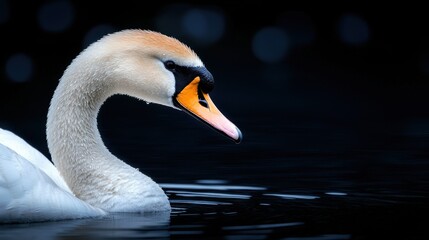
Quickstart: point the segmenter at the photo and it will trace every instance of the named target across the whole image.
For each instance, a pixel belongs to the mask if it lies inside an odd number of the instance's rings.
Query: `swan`
[[[4,223],[50,221],[103,216],[113,212],[156,212],[171,211],[171,207],[167,196],[160,186],[149,177],[113,155],[104,144],[97,127],[97,115],[102,104],[112,95],[121,94],[186,112],[237,143],[241,141],[242,135],[239,129],[219,111],[208,94],[214,87],[213,77],[196,53],[188,46],[177,39],[155,31],[136,29],[126,29],[106,35],[90,45],[74,58],[61,77],[52,97],[47,115],[46,132],[47,142],[52,162],[23,139],[8,130],[0,128],[0,222]]]

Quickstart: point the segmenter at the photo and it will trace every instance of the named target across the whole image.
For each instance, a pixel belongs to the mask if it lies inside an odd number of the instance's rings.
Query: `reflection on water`
[[[163,188],[172,189],[181,189],[208,190],[265,190],[265,188],[259,187],[243,186],[239,186],[219,185],[209,185],[189,184],[171,184],[165,183],[167,184],[161,184],[162,189]]]
[[[47,239],[68,238],[97,238],[101,239],[106,238],[139,238],[152,239],[165,238],[169,237],[169,233],[168,229],[170,218],[169,213],[133,214],[121,214],[117,213],[100,218],[83,219],[41,223],[23,224],[8,224],[0,226],[0,239],[38,239],[43,240]]]
[[[191,184],[179,184],[167,183],[161,184],[170,198],[172,206],[172,213],[120,214],[116,213],[100,218],[27,224],[13,224],[0,226],[0,239],[45,239],[68,238],[118,238],[161,239],[173,237],[202,237],[211,234],[213,230],[229,239],[261,239],[280,229],[291,228],[305,224],[301,222],[276,222],[252,224],[247,224],[241,225],[237,220],[242,212],[243,208],[250,208],[245,212],[252,211],[252,207],[260,201],[263,196],[276,196],[300,199],[313,199],[312,196],[307,196],[280,194],[262,194],[266,189],[261,187],[234,185],[229,185],[223,180],[199,180]],[[217,219],[224,219],[226,223],[217,225],[207,224]],[[259,206],[268,206],[271,204],[261,202]],[[218,229],[211,229],[214,225]]]
[[[285,199],[316,199],[320,197],[316,196],[310,196],[302,195],[286,194],[263,194],[266,196],[272,196],[279,197]]]
[[[395,229],[401,227],[408,231],[410,222],[415,223],[410,217],[429,212],[413,212],[413,209],[421,209],[422,204],[426,199],[422,196],[400,196],[400,200],[406,198],[416,204],[414,208],[409,205],[393,208],[398,202],[398,196],[392,195],[385,195],[381,200],[379,196],[368,194],[350,194],[340,191],[314,192],[310,194],[303,194],[299,192],[279,190],[257,186],[233,185],[224,180],[197,180],[193,183],[183,184],[165,183],[161,185],[165,190],[170,199],[172,206],[172,212],[150,213],[117,213],[99,218],[52,222],[25,224],[10,224],[0,225],[0,239],[122,239],[126,238],[145,239],[263,239],[316,240],[369,239],[368,234],[372,228],[376,228],[386,236],[386,226],[391,227],[389,240],[394,237]],[[406,239],[419,239],[419,232],[408,235]],[[396,214],[403,215],[404,219],[395,218]]]

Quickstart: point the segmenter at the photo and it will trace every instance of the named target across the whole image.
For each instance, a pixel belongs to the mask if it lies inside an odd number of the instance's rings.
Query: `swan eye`
[[[171,71],[175,71],[177,66],[175,62],[170,60],[169,60],[164,63],[164,64],[166,68],[167,69]]]

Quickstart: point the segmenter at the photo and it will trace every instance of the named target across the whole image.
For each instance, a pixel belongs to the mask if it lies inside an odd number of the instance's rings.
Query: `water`
[[[360,193],[304,191],[285,191],[257,186],[234,185],[222,179],[202,179],[192,183],[183,184],[167,183],[161,184],[171,199],[172,213],[114,214],[101,218],[40,223],[0,225],[0,239],[168,239],[295,239],[299,240],[348,239],[423,239],[429,235],[423,230],[427,224],[425,218],[429,212],[426,204],[428,199],[418,195],[402,195],[386,192],[382,195],[365,192]]]
[[[182,113],[143,105],[156,113],[142,118],[132,112],[141,107],[140,103],[124,105],[119,101],[120,108],[110,109],[111,104],[102,109],[99,119],[101,132],[106,144],[112,152],[150,176],[163,187],[170,199],[173,209],[171,213],[145,214],[114,214],[102,218],[40,223],[0,225],[0,239],[224,239],[228,240],[241,239],[331,240],[346,239],[429,239],[428,227],[429,205],[429,155],[427,151],[429,144],[428,121],[409,121],[404,128],[391,126],[386,134],[380,124],[375,128],[355,128],[319,120],[314,122],[302,121],[291,115],[287,117],[271,113],[266,115],[260,111],[256,119],[253,112],[242,113],[237,120],[244,134],[244,141],[238,146]],[[44,139],[35,144],[29,141],[39,149],[46,144]],[[35,129],[44,129],[42,123]],[[106,112],[114,112],[107,117]],[[32,133],[26,136],[38,136]]]

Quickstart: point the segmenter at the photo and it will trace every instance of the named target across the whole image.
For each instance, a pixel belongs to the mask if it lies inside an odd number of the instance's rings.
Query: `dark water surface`
[[[172,213],[144,214],[113,214],[104,218],[0,226],[0,239],[286,239],[290,240],[361,239],[428,239],[429,193],[429,156],[426,150],[429,136],[406,131],[391,135],[351,134],[335,127],[289,122],[273,123],[277,131],[265,127],[248,119],[246,127],[255,126],[245,133],[245,141],[237,146],[204,128],[189,129],[190,136],[184,137],[180,131],[171,134],[168,122],[172,118],[160,118],[153,122],[145,120],[145,128],[150,128],[160,136],[170,133],[169,139],[150,137],[142,139],[140,131],[114,132],[114,125],[124,121],[123,116],[105,123],[101,112],[100,126],[107,144],[113,152],[137,167],[159,182],[170,198],[173,209]],[[129,120],[128,129],[137,129],[138,121]],[[178,114],[179,125],[186,125],[187,121]],[[144,155],[146,159],[143,163],[138,160]],[[159,115],[164,117],[164,111],[160,110]],[[267,141],[263,141],[264,136],[270,136]]]
[[[427,239],[427,216],[429,212],[426,204],[428,199],[418,194],[403,194],[386,190],[378,193],[363,190],[359,192],[341,191],[329,191],[323,192],[315,189],[285,190],[252,186],[234,185],[222,180],[201,180],[194,183],[182,184],[166,183],[162,184],[170,197],[173,208],[172,213],[130,214],[115,214],[102,218],[28,224],[0,225],[0,239],[197,239],[300,239],[305,240],[326,239]]]

